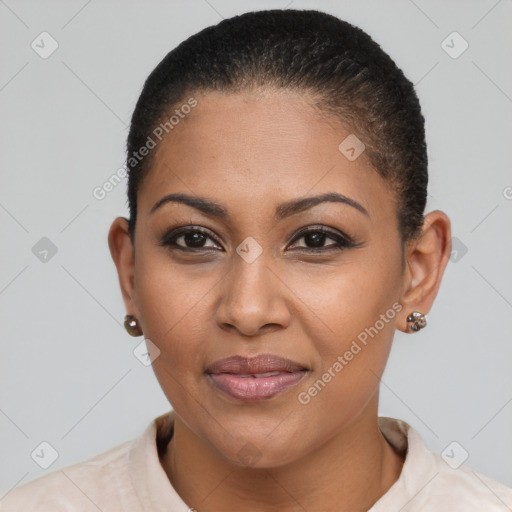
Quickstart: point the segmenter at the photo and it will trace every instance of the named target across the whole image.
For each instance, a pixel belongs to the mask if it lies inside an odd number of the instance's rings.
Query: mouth
[[[294,361],[270,354],[262,354],[254,357],[235,356],[220,360],[209,366],[205,372],[216,389],[233,398],[247,402],[259,401],[271,398],[285,391],[298,384],[305,376],[309,370],[303,365]]]

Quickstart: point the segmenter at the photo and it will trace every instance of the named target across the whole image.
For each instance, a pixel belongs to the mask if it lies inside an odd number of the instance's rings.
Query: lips
[[[229,357],[215,362],[206,369],[206,373],[212,374],[227,373],[241,375],[253,376],[257,377],[267,373],[277,372],[281,373],[286,372],[294,372],[307,370],[307,368],[291,360],[270,354],[263,354],[252,357],[236,356]]]
[[[244,401],[257,401],[271,398],[297,384],[307,373],[308,369],[302,365],[294,361],[270,354],[264,354],[252,357],[234,356],[220,360],[207,367],[206,373],[215,388],[233,398]]]

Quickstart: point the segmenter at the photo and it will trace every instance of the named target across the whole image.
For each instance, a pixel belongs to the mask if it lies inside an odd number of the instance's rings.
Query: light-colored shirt
[[[163,453],[172,435],[175,412],[171,411],[153,419],[140,436],[83,461],[52,472],[11,490],[0,502],[0,512],[99,512],[151,512],[188,512],[192,509],[185,503],[174,489],[161,464],[159,454]],[[512,489],[457,463],[457,447],[442,456],[428,450],[418,432],[404,421],[391,418],[379,417],[379,427],[384,436],[397,452],[405,456],[405,461],[398,479],[390,488],[371,508],[369,512],[500,512],[512,510]]]

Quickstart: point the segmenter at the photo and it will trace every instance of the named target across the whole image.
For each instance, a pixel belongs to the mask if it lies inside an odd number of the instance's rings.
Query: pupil
[[[185,234],[185,243],[191,245],[195,247],[200,247],[202,246],[201,241],[204,245],[204,237],[205,235],[201,233],[189,233]]]
[[[308,241],[312,243],[313,247],[322,247],[325,240],[326,234],[322,233],[311,233],[305,235],[305,240],[307,245],[308,245]]]

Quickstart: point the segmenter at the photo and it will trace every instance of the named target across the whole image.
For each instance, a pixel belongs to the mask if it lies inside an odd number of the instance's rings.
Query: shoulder
[[[464,465],[467,454],[461,445],[455,442],[440,454],[428,450],[419,433],[406,422],[390,418],[379,418],[382,433],[394,448],[405,457],[401,474],[396,482],[371,510],[373,512],[383,512],[391,507],[398,507],[403,512],[427,511],[444,512],[500,512],[512,510],[512,489]]]
[[[430,500],[434,501],[439,510],[461,511],[468,512],[473,511],[500,512],[512,510],[512,488],[505,485],[478,472],[466,465],[459,465],[453,462],[454,455],[452,449],[451,452],[440,455],[436,453],[433,454],[436,472],[432,475],[430,496]]]
[[[80,462],[52,472],[15,488],[6,494],[0,503],[0,512],[46,512],[77,511],[102,510],[102,504],[108,498],[108,506],[105,510],[110,509],[113,503],[118,504],[120,491],[127,491],[126,486],[130,485],[128,470],[130,449],[134,441],[130,440],[118,445],[109,450]],[[123,509],[119,501],[119,510]]]

